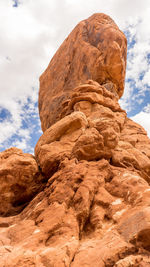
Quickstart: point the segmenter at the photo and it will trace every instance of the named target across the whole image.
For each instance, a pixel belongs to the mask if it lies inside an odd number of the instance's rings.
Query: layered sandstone
[[[1,179],[6,186],[6,191],[1,191],[3,202],[6,202],[3,196],[14,196],[7,198],[10,208],[16,192],[10,185],[23,181],[30,193],[34,187],[36,195],[22,211],[17,210],[18,214],[11,209],[11,216],[6,217],[4,213],[0,220],[0,267],[26,267],[30,266],[43,267],[77,267],[81,266],[110,267],[150,266],[150,151],[150,141],[145,130],[139,125],[127,118],[126,113],[118,104],[118,98],[123,94],[125,73],[126,55],[125,37],[111,19],[103,14],[96,14],[79,24],[59,49],[41,79],[40,97],[39,102],[43,106],[40,111],[44,131],[35,148],[35,160],[32,156],[23,154],[18,150],[3,151],[2,157],[4,162],[11,169],[2,173]],[[13,175],[16,167],[20,165],[24,156],[24,162],[16,181]],[[82,72],[84,64],[93,76],[88,76],[86,71]],[[69,57],[71,68],[68,73],[68,66],[65,62]],[[11,157],[11,151],[17,154],[17,159],[13,161],[15,157]],[[74,57],[71,58],[73,48],[75,52]],[[87,41],[87,29],[90,42]],[[64,56],[64,65],[60,64]],[[26,170],[28,176],[22,176]],[[100,58],[97,50],[101,51]],[[85,62],[81,59],[84,54]],[[57,81],[56,76],[60,77]]]

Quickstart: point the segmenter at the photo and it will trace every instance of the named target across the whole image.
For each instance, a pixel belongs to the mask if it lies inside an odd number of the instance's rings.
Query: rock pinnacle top
[[[112,19],[108,16],[102,13],[97,13],[87,19],[80,22],[68,36],[58,50],[50,62],[47,68],[40,78],[39,106],[39,110],[42,128],[43,132],[44,131],[61,118],[59,117],[62,112],[62,109],[68,99],[69,99],[73,89],[78,86],[85,83],[88,79],[95,81],[101,85],[108,83],[111,83],[118,97],[122,96],[124,89],[124,85],[126,66],[127,44],[126,38]]]

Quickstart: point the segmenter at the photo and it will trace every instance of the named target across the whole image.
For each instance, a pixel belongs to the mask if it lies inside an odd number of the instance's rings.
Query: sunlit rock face
[[[126,117],[126,113],[120,107],[118,103],[118,98],[115,93],[114,85],[110,82],[106,84],[100,85],[92,80],[90,80],[86,83],[74,88],[70,94],[70,98],[67,102],[66,105],[62,111],[62,119],[61,119],[45,131],[43,135],[40,138],[35,149],[35,155],[43,173],[47,176],[56,169],[64,158],[70,159],[75,158],[78,160],[98,160],[103,158],[108,159],[112,158],[114,150],[118,143],[120,136]]]
[[[44,179],[39,170],[37,163],[35,159],[31,154],[23,153],[21,149],[15,148],[10,148],[0,153],[0,204],[0,216],[7,216],[14,215],[20,212],[31,200],[37,193],[43,189],[44,183],[43,184]]]
[[[45,72],[40,76],[39,108],[41,123],[43,131],[44,131],[61,118],[59,117],[62,112],[62,109],[68,99],[74,88],[85,83],[90,79],[96,81],[101,85],[111,82],[113,83],[114,89],[119,98],[123,95],[125,75],[126,65],[127,43],[125,35],[121,32],[113,20],[108,16],[101,13],[97,13],[87,19],[80,22],[70,34],[60,47],[52,59]]]
[[[2,186],[1,190],[0,223],[0,267],[26,267],[30,266],[41,267],[128,267],[132,266],[139,267],[150,267],[150,141],[145,130],[139,125],[127,118],[126,113],[118,104],[118,99],[123,94],[126,59],[126,39],[112,20],[104,14],[97,14],[79,23],[59,49],[45,72],[41,77],[41,83],[39,101],[41,121],[44,132],[37,143],[35,150],[35,157],[23,153],[18,149],[13,148],[0,153],[0,160],[1,164],[0,175]],[[27,199],[23,210],[18,208],[26,195]],[[29,195],[33,192],[35,197]],[[16,211],[14,208],[16,202]]]

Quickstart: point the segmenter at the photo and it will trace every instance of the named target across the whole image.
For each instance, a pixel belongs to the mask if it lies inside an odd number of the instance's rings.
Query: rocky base
[[[44,191],[38,194],[22,212],[16,216],[0,218],[0,238],[1,242],[0,251],[0,267],[35,266],[40,267],[55,266],[115,266],[119,267],[124,266],[149,266],[150,262],[150,209],[149,205],[150,193],[150,188],[147,182],[135,171],[123,168],[115,167],[110,164],[104,159],[93,162],[83,161],[78,162],[75,159],[63,161],[58,171],[49,179]]]
[[[16,216],[0,217],[0,238],[1,242],[0,253],[0,267],[34,266],[41,267],[53,266],[57,267],[84,266],[113,266],[117,267],[126,266],[150,266],[150,188],[149,184],[150,174],[150,141],[143,128],[126,117],[126,113],[120,108],[115,95],[107,89],[108,85],[100,85],[90,80],[85,84],[74,89],[70,100],[65,107],[62,119],[46,130],[37,143],[35,150],[35,159],[30,155],[25,155],[19,150],[11,149],[1,153],[2,166],[1,177],[7,186],[2,186],[2,203],[6,203],[7,195],[7,205],[1,205],[2,215],[4,216],[10,213]],[[12,209],[14,202],[21,203],[23,195],[25,201],[25,193],[33,199],[22,211]],[[16,192],[16,184],[27,186],[23,192],[18,190],[19,196]],[[5,160],[5,172],[3,165]],[[37,195],[33,198],[35,191]]]

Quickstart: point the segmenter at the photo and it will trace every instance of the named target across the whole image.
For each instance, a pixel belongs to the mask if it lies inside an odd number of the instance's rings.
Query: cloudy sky
[[[121,106],[127,111],[129,117],[144,126],[150,137],[150,28],[149,24],[150,4],[150,0],[85,0],[4,0],[0,0],[0,151],[13,146],[23,149],[23,151],[33,153],[34,146],[42,133],[41,131],[37,105],[39,85],[39,77],[47,66],[50,60],[60,45],[77,23],[95,13],[100,12],[106,13],[112,17],[120,28],[126,35],[128,39],[128,58],[125,89],[124,95],[120,102]]]

